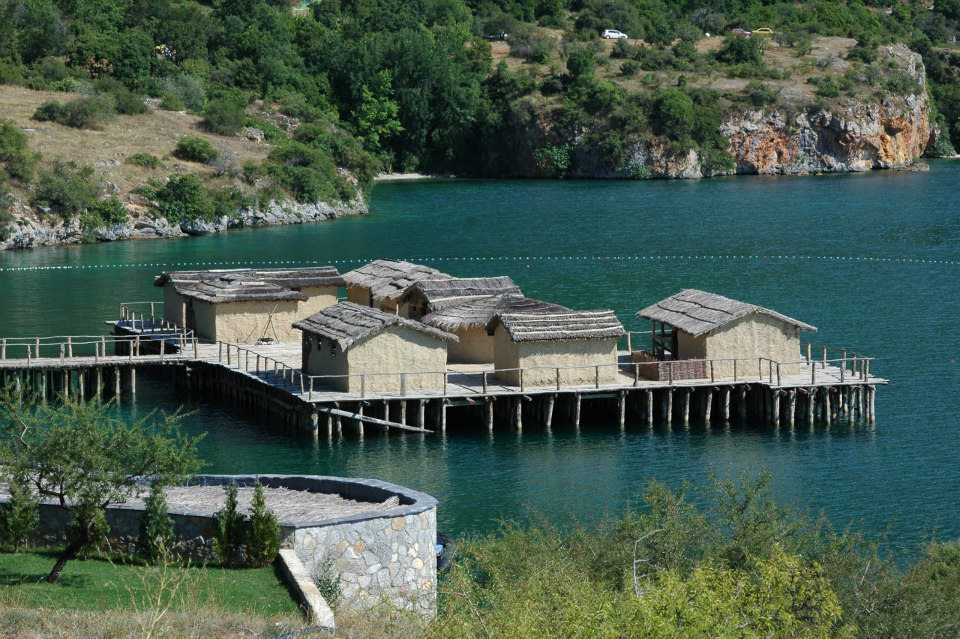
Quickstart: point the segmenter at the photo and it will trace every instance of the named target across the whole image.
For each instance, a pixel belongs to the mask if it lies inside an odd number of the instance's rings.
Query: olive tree
[[[40,499],[54,500],[72,515],[68,541],[47,578],[47,582],[56,583],[66,563],[96,546],[107,532],[105,510],[112,504],[122,503],[142,490],[141,477],[166,484],[184,480],[202,468],[196,449],[200,438],[188,436],[179,431],[180,414],[162,415],[152,413],[138,420],[128,421],[116,416],[111,405],[94,400],[88,402],[66,397],[55,403],[44,403],[8,388],[0,396],[0,479],[8,480],[13,477],[27,477]]]

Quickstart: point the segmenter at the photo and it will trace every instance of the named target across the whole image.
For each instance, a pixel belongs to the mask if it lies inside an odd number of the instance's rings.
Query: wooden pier
[[[875,388],[888,382],[870,373],[871,357],[819,348],[815,359],[810,345],[802,361],[787,363],[763,359],[711,361],[633,362],[628,351],[621,352],[619,364],[592,366],[594,384],[568,386],[560,384],[561,369],[554,371],[558,383],[547,386],[524,385],[524,370],[519,370],[519,385],[504,385],[492,365],[452,365],[434,373],[397,373],[399,393],[367,393],[367,376],[361,376],[359,394],[333,391],[330,379],[302,373],[300,343],[245,345],[200,342],[191,332],[151,318],[134,316],[112,322],[114,335],[3,339],[0,343],[0,382],[31,390],[46,398],[62,394],[108,398],[136,392],[137,370],[154,368],[173,372],[183,387],[244,410],[254,411],[285,428],[335,435],[348,428],[362,435],[365,429],[425,432],[446,431],[448,422],[490,429],[507,425],[514,429],[568,426],[579,430],[582,422],[608,421],[625,428],[632,424],[664,427],[737,423],[781,427],[848,422],[875,423]],[[406,392],[406,379],[416,374],[443,377],[442,388],[431,392]],[[601,383],[603,366],[617,366],[616,383]],[[528,371],[527,379],[544,379],[543,371]],[[719,378],[713,371],[731,369],[734,376]]]

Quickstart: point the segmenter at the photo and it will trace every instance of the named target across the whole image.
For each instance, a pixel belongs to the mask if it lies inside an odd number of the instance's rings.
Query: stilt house
[[[409,286],[420,280],[449,278],[450,276],[430,267],[392,259],[380,259],[365,265],[343,275],[346,284],[348,301],[362,305],[377,308],[386,312],[397,313],[399,299]]]
[[[660,361],[671,360],[716,360],[713,365],[715,377],[733,377],[733,359],[740,360],[739,365],[756,364],[759,358],[766,358],[781,363],[781,374],[799,374],[801,357],[800,331],[816,331],[815,327],[769,309],[696,289],[687,289],[647,307],[638,313],[638,317],[650,320],[653,324],[652,359]]]
[[[192,306],[194,298],[184,294],[205,281],[215,281],[225,277],[235,277],[247,282],[259,282],[301,293],[303,298],[297,308],[295,319],[305,317],[337,302],[339,287],[346,286],[343,278],[335,267],[325,266],[295,269],[246,269],[166,272],[156,278],[155,285],[164,289],[164,319],[168,322],[192,329],[196,329],[195,312]]]
[[[456,343],[457,336],[396,315],[350,302],[344,302],[327,308],[308,318],[295,323],[293,327],[302,331],[302,366],[308,375],[325,376],[316,382],[344,392],[359,393],[404,393],[422,391],[443,391],[448,343]]]
[[[420,280],[409,286],[399,299],[399,315],[418,320],[431,313],[471,299],[506,295],[515,296],[522,296],[522,292],[509,276],[486,278],[451,278]]]
[[[506,313],[563,313],[571,311],[562,306],[516,295],[491,296],[468,298],[434,311],[420,319],[428,325],[454,334],[459,338],[458,342],[450,344],[448,348],[448,362],[453,363],[482,364],[493,364],[495,360],[495,337],[487,332],[487,326],[496,315]]]
[[[494,354],[496,375],[507,384],[519,386],[554,386],[558,384],[570,386],[611,384],[619,380],[617,340],[626,334],[622,325],[611,310],[594,310],[545,313],[499,313],[488,323],[487,330],[494,338]]]

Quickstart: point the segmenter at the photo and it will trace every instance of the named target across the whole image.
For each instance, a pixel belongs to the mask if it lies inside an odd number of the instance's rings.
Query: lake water
[[[639,308],[686,287],[701,288],[768,306],[819,327],[815,341],[877,356],[871,371],[892,381],[877,393],[877,427],[798,428],[795,433],[763,427],[665,430],[631,424],[624,435],[611,423],[585,423],[579,433],[560,426],[549,435],[529,425],[520,436],[504,428],[490,436],[480,423],[461,425],[446,435],[349,438],[332,442],[274,433],[256,420],[218,405],[190,403],[187,429],[209,433],[202,447],[212,473],[309,473],[375,477],[410,486],[440,498],[440,527],[457,533],[488,531],[502,518],[525,519],[540,512],[567,524],[621,511],[654,477],[675,484],[770,471],[777,498],[814,513],[823,510],[838,526],[850,523],[873,532],[888,531],[895,542],[911,546],[927,531],[949,539],[960,536],[960,421],[958,413],[960,382],[960,163],[936,163],[929,172],[793,178],[750,177],[670,182],[451,181],[379,184],[372,193],[372,215],[320,225],[249,230],[180,241],[150,241],[0,252],[0,335],[103,333],[119,302],[160,299],[151,278],[162,269],[240,263],[334,263],[344,271],[381,256],[415,259],[460,276],[510,274],[528,295],[579,308],[614,308],[631,331],[648,328],[633,316]],[[174,410],[182,402],[164,382],[141,380],[136,400],[123,411]]]

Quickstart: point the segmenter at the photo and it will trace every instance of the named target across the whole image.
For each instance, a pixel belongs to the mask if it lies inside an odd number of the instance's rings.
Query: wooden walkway
[[[656,412],[669,423],[679,414],[689,423],[691,406],[709,423],[712,405],[725,421],[735,409],[743,416],[749,411],[779,425],[782,411],[789,423],[805,413],[810,420],[821,413],[826,421],[855,409],[868,423],[874,420],[873,403],[875,387],[888,381],[869,373],[869,358],[853,359],[828,360],[826,350],[821,360],[802,361],[797,374],[779,375],[780,366],[768,360],[742,360],[737,377],[672,379],[647,380],[639,373],[644,364],[632,363],[629,352],[621,352],[614,381],[601,382],[600,367],[596,367],[596,382],[580,384],[512,385],[502,382],[492,365],[450,365],[443,371],[426,373],[444,381],[431,391],[366,392],[366,378],[359,393],[334,390],[327,378],[306,375],[301,369],[301,343],[247,345],[201,342],[185,331],[172,332],[167,325],[141,321],[136,325],[123,321],[111,322],[115,335],[2,340],[0,348],[0,381],[40,385],[44,394],[77,388],[83,396],[85,381],[88,394],[107,385],[119,393],[121,372],[130,379],[126,387],[135,392],[136,368],[174,365],[185,370],[188,376],[215,378],[213,382],[199,380],[211,390],[274,412],[296,414],[295,421],[311,423],[316,429],[319,411],[338,423],[350,404],[355,417],[380,425],[391,424],[409,430],[405,418],[407,401],[418,407],[417,429],[423,429],[425,405],[435,405],[439,426],[444,426],[447,407],[485,408],[487,424],[492,427],[495,400],[501,399],[512,405],[509,419],[519,425],[527,402],[540,407],[535,411],[549,426],[557,399],[572,398],[576,404],[572,414],[579,425],[581,399],[614,400],[623,425],[630,403],[641,405],[636,412],[652,424]],[[391,404],[400,405],[401,422],[391,421]],[[364,416],[364,408],[375,406],[381,417]],[[529,376],[543,370],[525,369]],[[706,362],[703,370],[714,370]]]

